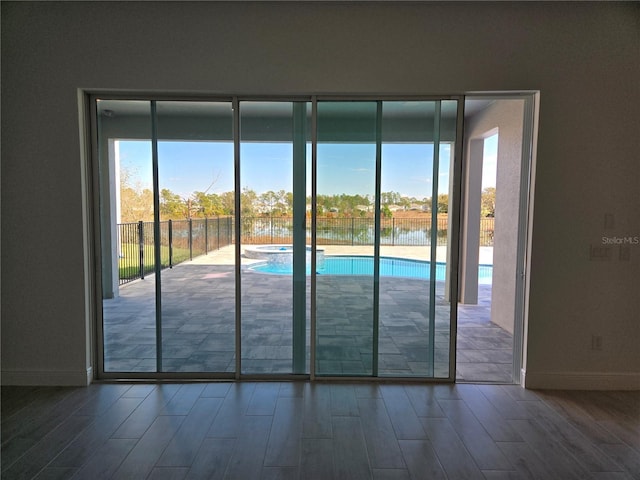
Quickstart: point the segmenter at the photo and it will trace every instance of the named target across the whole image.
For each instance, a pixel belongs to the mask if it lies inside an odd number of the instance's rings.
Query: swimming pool
[[[373,256],[325,256],[323,262],[318,262],[317,275],[373,275]],[[424,261],[403,259],[391,257],[380,257],[380,275],[385,276],[422,279],[428,280],[430,276],[430,262]],[[250,270],[263,273],[285,275],[292,275],[292,264],[282,265],[266,262],[260,262],[249,266]],[[479,284],[491,284],[492,270],[492,265],[479,265]],[[445,281],[446,263],[436,262],[436,281]],[[310,275],[310,267],[307,265],[307,275]]]

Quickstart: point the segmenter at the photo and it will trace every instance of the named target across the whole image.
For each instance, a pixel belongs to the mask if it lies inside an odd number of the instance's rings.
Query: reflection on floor
[[[233,372],[235,368],[235,286],[233,268],[226,265],[200,265],[187,263],[162,272],[162,371],[177,372]],[[383,278],[380,282],[379,376],[434,376],[439,378],[448,377],[449,305],[443,298],[442,284],[438,284],[432,353],[428,348],[430,338],[428,322],[428,281],[397,278]],[[317,323],[318,327],[317,370],[320,375],[372,375],[372,279],[367,277],[326,276],[318,278]],[[292,373],[292,280],[290,276],[264,274],[242,270],[242,373]],[[109,372],[147,372],[156,370],[156,359],[154,277],[122,286],[119,298],[104,301],[105,370]],[[511,335],[490,322],[490,286],[482,286],[479,305],[459,306],[457,379],[465,381],[511,382],[512,348]],[[306,337],[308,365],[309,331]]]

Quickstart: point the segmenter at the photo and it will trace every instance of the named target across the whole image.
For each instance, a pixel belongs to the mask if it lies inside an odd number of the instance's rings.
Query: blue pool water
[[[323,263],[317,267],[317,275],[373,275],[373,256],[326,256]],[[428,280],[430,276],[430,262],[386,257],[380,257],[380,275],[384,276],[423,279]],[[270,263],[265,261],[251,265],[249,269],[257,272],[273,274],[292,275],[292,267],[290,263],[286,265]],[[479,284],[491,284],[492,270],[492,265],[479,265]],[[446,263],[436,262],[436,281],[445,281]],[[310,269],[307,265],[307,275],[311,274]]]

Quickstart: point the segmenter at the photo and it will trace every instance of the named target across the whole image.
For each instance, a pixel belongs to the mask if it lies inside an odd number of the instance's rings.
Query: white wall
[[[519,211],[523,132],[524,99],[501,99],[495,101],[474,115],[465,122],[465,152],[469,168],[479,169],[474,179],[467,175],[467,183],[475,181],[476,198],[467,202],[467,209],[474,209],[466,214],[474,216],[477,223],[473,232],[474,238],[474,249],[478,248],[478,234],[482,172],[478,166],[470,165],[471,162],[483,162],[484,138],[497,133],[498,137],[496,181],[495,227],[493,247],[493,263],[491,313],[491,321],[513,334],[514,329]],[[470,146],[472,142],[479,142],[475,147],[479,150],[475,156],[471,155]],[[475,266],[472,271],[478,271]],[[475,288],[477,293],[477,282]]]
[[[82,383],[90,366],[87,354],[89,279],[83,210],[83,178],[78,119],[77,88],[91,89],[276,94],[313,93],[409,93],[442,94],[495,90],[541,90],[541,98],[528,338],[527,381],[532,386],[553,386],[566,380],[573,386],[629,386],[640,387],[640,335],[638,282],[640,275],[640,246],[631,247],[631,261],[589,262],[589,245],[601,243],[604,213],[615,214],[616,226],[612,234],[640,235],[640,171],[638,167],[640,102],[640,3],[596,3],[345,3],[95,2],[2,2],[2,383]],[[590,351],[592,332],[603,336],[603,351]]]

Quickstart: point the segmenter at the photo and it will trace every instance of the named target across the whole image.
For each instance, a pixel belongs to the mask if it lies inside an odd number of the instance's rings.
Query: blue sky
[[[489,187],[496,187],[497,150],[498,148],[498,134],[494,134],[493,136],[489,137],[484,140],[483,157],[482,185],[482,189]]]
[[[206,191],[210,193],[220,193],[233,190],[233,144],[229,142],[158,142],[160,188],[167,188],[185,198],[195,191]],[[319,144],[318,149],[318,194],[374,194],[375,144]],[[395,191],[407,196],[420,199],[431,196],[432,184],[433,146],[428,144],[384,144],[382,151],[382,192]],[[292,148],[290,143],[241,143],[241,186],[250,188],[259,194],[269,190],[292,191]],[[119,144],[120,165],[129,172],[133,184],[139,183],[142,188],[152,188],[151,145],[150,141],[137,141],[121,140]],[[495,162],[497,147],[497,135],[485,140],[485,159],[483,171],[483,188],[495,185]],[[450,148],[449,144],[442,144],[440,156],[439,193],[446,193],[448,189]],[[307,151],[308,175],[307,187],[310,192],[310,146]]]

